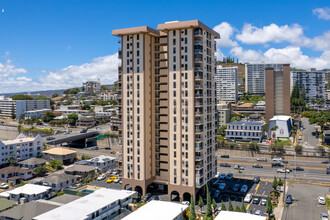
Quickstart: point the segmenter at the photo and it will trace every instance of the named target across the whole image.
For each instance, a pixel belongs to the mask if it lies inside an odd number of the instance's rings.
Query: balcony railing
[[[195,160],[203,160],[203,156],[195,156]]]
[[[194,70],[197,71],[203,71],[203,67],[195,67]]]
[[[194,40],[194,44],[197,45],[203,45],[203,41],[201,40]]]

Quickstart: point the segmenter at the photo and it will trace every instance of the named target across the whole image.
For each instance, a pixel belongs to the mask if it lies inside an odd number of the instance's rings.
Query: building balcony
[[[203,74],[196,74],[195,72],[195,80],[198,81],[203,80]]]
[[[162,130],[168,130],[168,124],[160,124],[159,129]]]
[[[203,54],[203,49],[194,49],[194,54]]]
[[[203,89],[203,85],[201,84],[195,84],[194,88],[195,86],[195,89]]]
[[[203,132],[203,128],[195,128],[195,133],[202,133]]]
[[[203,115],[203,111],[195,111],[195,115]]]
[[[203,138],[195,138],[195,143],[198,143],[203,142]]]
[[[202,145],[202,143],[200,144],[195,144],[195,151],[198,152],[203,150],[204,149]]]
[[[197,37],[203,37],[203,35],[202,30],[198,29],[200,30],[194,30],[194,36]]]
[[[203,165],[201,164],[197,164],[199,165],[195,165],[195,169],[202,169],[203,167]]]
[[[194,97],[203,97],[203,94],[197,93],[195,93]]]
[[[162,100],[160,100],[159,105],[160,106],[168,106],[168,101]]]
[[[203,102],[197,101],[195,101],[195,105],[196,107],[200,107],[203,106]]]
[[[203,160],[203,156],[195,156],[195,160],[198,161],[199,161]]]
[[[194,45],[203,45],[203,41],[201,40],[194,40]]]
[[[203,67],[199,67],[201,66],[197,67],[199,66],[193,68],[195,69],[193,70],[198,71],[203,71]]]
[[[167,146],[168,146],[169,142],[168,144],[168,140],[162,139],[160,139],[160,145]]]
[[[197,63],[203,63],[203,58],[197,57],[198,58],[194,58],[194,62]]]
[[[203,120],[197,120],[196,118],[195,123],[196,124],[203,124]]]
[[[195,177],[198,178],[199,178],[203,177],[203,173],[197,171],[196,173],[195,171]]]

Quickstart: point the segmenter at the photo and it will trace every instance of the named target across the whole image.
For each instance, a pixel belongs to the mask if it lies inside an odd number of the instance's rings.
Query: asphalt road
[[[314,129],[315,124],[309,124],[308,118],[302,118],[302,124],[304,128],[302,132],[302,139],[301,143],[304,147],[309,148],[314,148],[320,145],[319,142],[318,138],[312,135],[312,132],[315,132],[315,127]]]
[[[277,173],[278,167],[274,168],[272,168],[268,166],[264,166],[263,168],[252,168],[252,165],[243,165],[245,169],[240,173],[238,173],[238,171],[233,168],[236,163],[230,163],[233,165],[229,168],[230,167],[220,167],[218,164],[218,172],[223,173],[232,173],[236,176],[241,177],[251,177],[259,176],[262,178],[272,179],[275,176],[284,179],[284,173]],[[330,181],[330,176],[326,174],[325,168],[324,170],[314,169],[306,169],[303,171],[294,171],[290,173],[286,173],[288,174],[286,176],[288,180],[301,180],[317,182],[322,182],[329,183]]]
[[[283,210],[282,220],[291,220],[312,219],[320,219],[320,213],[326,213],[326,209],[325,205],[319,205],[317,200],[318,196],[324,196],[328,188],[322,186],[303,184],[295,184],[289,186],[288,190],[288,194],[291,194],[293,198],[293,204],[285,204],[284,211]]]

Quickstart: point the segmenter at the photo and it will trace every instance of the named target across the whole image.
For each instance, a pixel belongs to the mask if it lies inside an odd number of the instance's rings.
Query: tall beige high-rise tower
[[[216,62],[215,58],[216,46],[215,39],[221,36],[198,20],[179,22],[168,22],[158,25],[158,31],[147,26],[115,30],[111,34],[121,37],[121,50],[119,56],[121,63],[119,70],[119,84],[121,95],[121,108],[122,128],[121,133],[122,137],[123,155],[122,162],[123,188],[131,187],[143,194],[150,190],[162,190],[167,191],[171,199],[175,197],[184,200],[190,200],[190,195],[195,195],[205,190],[205,184],[209,182],[215,174],[216,168],[215,148],[216,142],[216,101],[215,82]]]

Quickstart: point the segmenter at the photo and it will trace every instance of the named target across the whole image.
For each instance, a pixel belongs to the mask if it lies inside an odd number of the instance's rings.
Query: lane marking
[[[261,184],[258,184],[255,189],[255,191],[257,191],[260,185]]]
[[[248,204],[246,208],[246,210],[248,210],[250,206],[250,204]]]

